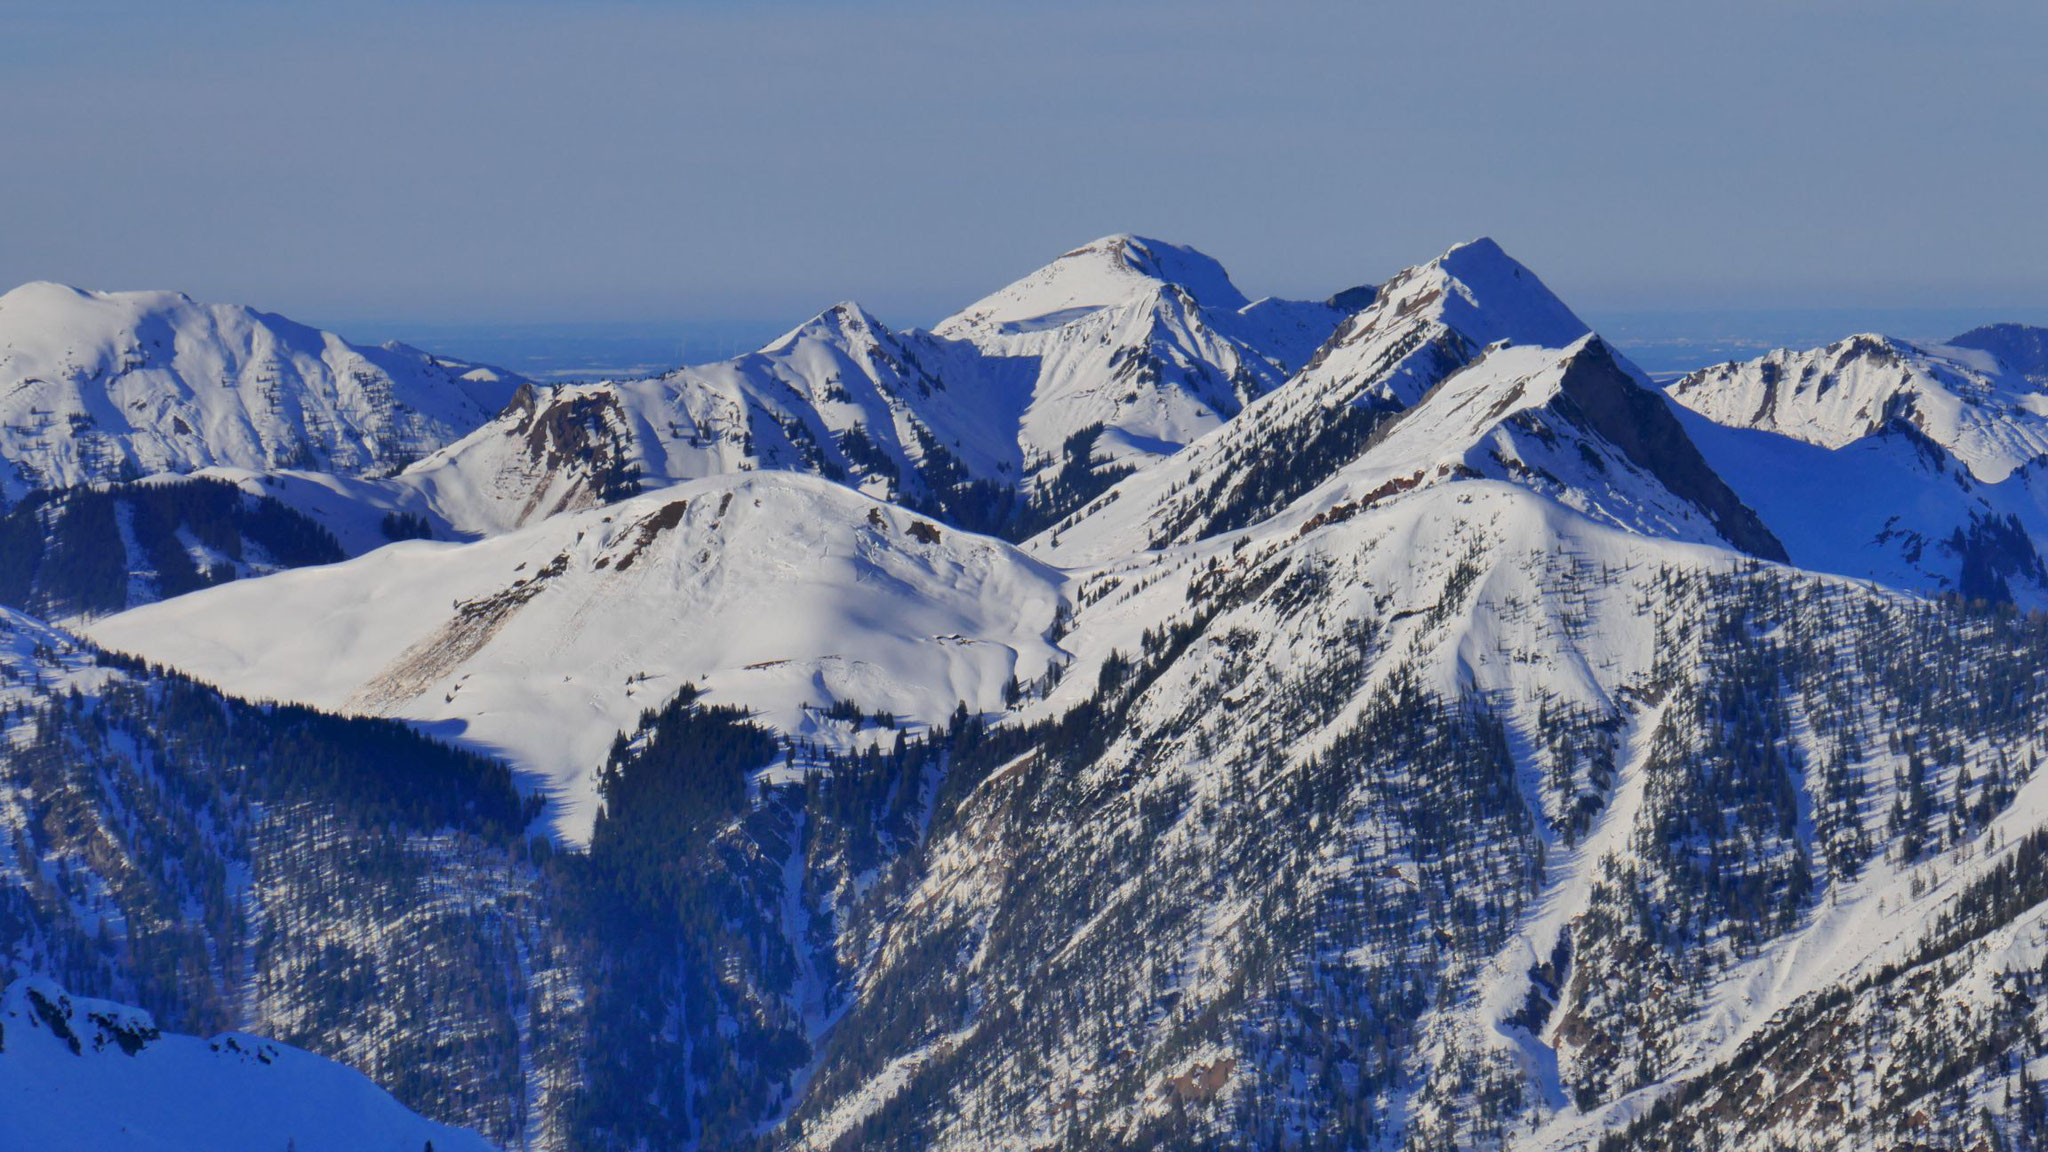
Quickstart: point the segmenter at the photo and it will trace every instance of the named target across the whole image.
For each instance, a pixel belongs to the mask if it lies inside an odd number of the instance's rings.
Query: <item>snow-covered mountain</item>
[[[1996,484],[2024,465],[2048,453],[2048,389],[2004,368],[1993,354],[1957,346],[1926,346],[1866,333],[1811,351],[1778,350],[1754,360],[1701,369],[1672,383],[1667,390],[1677,402],[1721,424],[1770,431],[1829,448],[1839,448],[1901,420],[1947,451],[1982,481]]]
[[[596,507],[638,490],[718,474],[760,469],[803,471],[846,483],[876,498],[911,505],[971,529],[1002,532],[1069,509],[1130,469],[1158,459],[1231,418],[1246,401],[1276,387],[1327,337],[1356,296],[1324,302],[1247,301],[1216,262],[1189,248],[1119,235],[1082,247],[925,332],[893,330],[854,303],[838,304],[754,353],[649,379],[523,391],[499,419],[412,467],[388,485],[461,534],[501,532],[558,512]]]
[[[414,492],[456,531],[480,535],[509,530],[557,513],[597,507],[638,491],[684,480],[759,469],[802,471],[847,483],[879,498],[919,502],[973,514],[974,482],[1008,490],[1018,485],[1021,465],[1015,430],[1020,404],[983,385],[981,358],[971,349],[917,333],[897,333],[852,303],[833,307],[753,354],[643,380],[522,390],[499,418],[392,479],[390,488]],[[979,498],[1000,513],[1007,505],[992,494]]]
[[[1353,495],[1332,485],[1247,531],[1128,558],[1084,576],[1067,644],[1077,661],[1058,686],[949,767],[948,792],[873,958],[788,1130],[791,1146],[1247,1146],[1577,1148],[1687,1101],[1688,1146],[1770,1148],[1774,1139],[1853,1149],[1921,1127],[1945,1140],[2029,1132],[2030,1114],[2001,1100],[2012,1073],[1997,1039],[2040,1017],[2035,927],[2046,889],[1994,906],[1982,894],[2028,853],[2021,837],[2048,814],[2032,764],[2042,750],[2041,631],[1591,519],[1512,480],[1453,476],[1344,512]],[[1975,980],[2025,992],[1938,1014],[1883,1006],[1932,1002]],[[1865,1029],[1802,1034],[1787,1022],[1830,1018],[1852,1001]],[[1813,1048],[1845,1075],[1808,1081]]]
[[[355,1070],[261,1037],[227,1033],[208,1039],[163,1033],[147,1012],[108,1001],[74,997],[47,979],[23,978],[6,988],[0,1006],[0,1146],[16,1149],[158,1150],[220,1148],[296,1149],[305,1152],[486,1152],[491,1146],[474,1133],[423,1120]]]
[[[1169,454],[1228,419],[1291,375],[1344,317],[1337,303],[1247,300],[1216,261],[1191,248],[1121,233],[1082,246],[935,325],[937,336],[970,342],[994,360],[1013,362],[1028,378],[1028,398],[1018,436],[1033,476],[1062,466],[1071,439],[1099,425],[1088,465],[1136,466]]]
[[[1752,361],[1700,370],[1669,385],[1668,394],[1704,419],[1688,419],[1688,426],[1717,472],[1778,531],[1794,563],[1808,568],[1871,579],[1895,587],[2035,606],[2048,604],[2048,386],[2028,377],[2030,329],[2002,325],[1958,338],[1993,347],[1926,346],[1866,334],[1806,352],[1780,350]]]
[[[1087,564],[1138,548],[1185,542],[1240,528],[1274,515],[1361,455],[1393,415],[1414,406],[1447,379],[1501,348],[1546,349],[1561,355],[1589,330],[1537,278],[1487,238],[1453,247],[1438,259],[1398,272],[1332,335],[1288,385],[1252,403],[1242,415],[1175,456],[1124,481],[1112,492],[1034,541],[1031,547],[1061,564]],[[1445,452],[1463,452],[1517,401],[1459,414],[1458,405],[1445,405],[1442,415],[1411,423],[1411,440],[1430,438],[1429,426],[1447,418]]]
[[[843,744],[852,730],[825,713],[841,700],[918,725],[942,723],[963,703],[976,712],[1001,711],[1013,681],[1039,678],[1057,654],[1048,638],[1060,601],[1060,576],[998,540],[970,535],[808,475],[761,472],[714,476],[471,544],[405,543],[341,564],[228,585],[94,622],[87,631],[103,645],[174,666],[246,697],[292,700],[360,714],[400,717],[534,772],[557,802],[557,829],[573,843],[586,840],[595,811],[597,773],[617,734],[690,683],[716,703],[741,702],[779,732]]]
[[[2048,780],[2048,621],[1930,592],[2029,602],[2043,590],[2041,481],[2022,339],[1991,350],[1876,343],[1710,370],[1663,395],[1497,244],[1478,240],[1324,306],[1247,302],[1205,256],[1117,236],[1083,248],[921,335],[841,307],[752,356],[649,381],[528,392],[499,420],[395,478],[241,477],[249,485],[347,504],[355,484],[469,542],[404,541],[346,562],[242,580],[94,622],[92,637],[239,692],[390,718],[537,774],[568,846],[521,847],[524,814],[501,769],[379,721],[247,705],[0,612],[0,724],[33,758],[0,759],[0,938],[29,970],[83,969],[96,993],[287,1022],[429,1114],[530,1146],[801,1150],[1182,1147],[1485,1150],[2027,1148],[2048,1141]],[[1081,495],[1021,550],[879,497],[932,498],[929,436],[973,483],[1025,482]],[[421,1031],[462,1041],[441,1081],[410,1075],[407,1011],[453,1013]],[[1093,405],[1141,383],[1114,423]]]
[[[237,306],[200,304],[181,294],[165,292],[90,292],[38,281],[0,296],[0,498],[12,501],[28,491],[224,465],[260,470],[295,467],[357,475],[392,472],[486,422],[509,400],[518,381],[492,369],[443,360],[406,346],[362,347],[275,315]]]

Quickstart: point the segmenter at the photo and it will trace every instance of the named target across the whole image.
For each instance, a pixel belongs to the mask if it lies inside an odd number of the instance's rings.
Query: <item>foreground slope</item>
[[[402,345],[366,348],[278,316],[230,305],[205,305],[169,292],[100,293],[34,282],[0,296],[0,484],[0,497],[11,500],[32,489],[62,487],[224,464],[253,469],[300,467],[356,475],[394,471],[486,422],[508,401],[517,383],[490,369],[444,361]]]
[[[48,980],[22,979],[9,986],[0,1002],[6,1044],[0,1048],[0,1146],[48,1151],[98,1149],[296,1148],[308,1152],[415,1152],[425,1146],[452,1152],[484,1152],[491,1146],[473,1133],[423,1120],[354,1070],[269,1040],[230,1032],[210,1039],[162,1033],[147,1013],[108,1001],[73,997]]]
[[[585,838],[594,815],[595,774],[616,734],[691,682],[718,702],[743,702],[780,731],[828,740],[840,731],[823,713],[839,700],[925,724],[944,720],[963,702],[973,711],[1001,710],[1012,679],[1038,677],[1055,653],[1046,637],[1060,601],[1058,576],[998,541],[957,532],[819,479],[795,474],[759,473],[710,478],[473,544],[404,543],[343,564],[221,587],[96,622],[89,633],[108,647],[143,654],[247,696],[297,700],[351,712],[404,718],[468,745],[500,753],[539,776],[559,803],[558,828],[573,841]]]
[[[526,849],[524,830],[535,812],[518,798],[505,767],[431,743],[397,724],[240,703],[179,676],[111,658],[29,618],[0,608],[0,977],[51,977],[74,995],[140,1006],[167,1032],[250,1032],[357,1068],[422,1116],[476,1130],[500,1145],[561,1148],[586,1047],[576,935],[565,926],[554,881]],[[34,1040],[10,1020],[0,1041],[9,1058]],[[95,1078],[117,1052],[62,1067]],[[120,1099],[105,1100],[108,1113],[125,1118]]]

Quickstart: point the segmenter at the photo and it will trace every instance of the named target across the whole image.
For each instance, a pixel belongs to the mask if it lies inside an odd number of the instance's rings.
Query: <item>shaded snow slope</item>
[[[2011,601],[2024,608],[2048,605],[2048,463],[2036,460],[1992,484],[1980,479],[1950,453],[1904,420],[1895,420],[1871,434],[1832,449],[1774,433],[1722,426],[1694,413],[1683,414],[1686,428],[1709,462],[1784,544],[1793,563],[1803,568],[1871,580],[1895,588],[1935,595],[1957,594],[1972,600]]]
[[[270,1040],[232,1032],[207,1039],[161,1032],[148,1013],[118,1003],[72,996],[49,979],[17,979],[0,999],[0,1147],[47,1152],[197,1152],[202,1149],[296,1149],[300,1152],[416,1152],[429,1145],[438,1152],[486,1152],[490,1145],[474,1133],[428,1121],[411,1112],[354,1069]]]
[[[0,296],[0,459],[0,494],[11,499],[28,490],[223,465],[261,470],[294,466],[359,476],[395,470],[483,424],[503,408],[517,382],[492,370],[438,359],[406,346],[362,347],[287,319],[237,306],[202,304],[170,292],[101,293],[33,282]]]
[[[594,814],[594,776],[615,736],[688,682],[705,689],[711,701],[745,703],[782,732],[831,739],[837,731],[818,711],[840,698],[924,724],[942,721],[962,702],[976,711],[1000,711],[1009,679],[1036,677],[1055,653],[1046,637],[1060,599],[1060,577],[999,541],[957,532],[824,481],[793,473],[709,478],[472,544],[404,543],[343,564],[230,585],[99,621],[89,632],[99,643],[167,663],[242,695],[295,700],[350,712],[403,718],[466,745],[498,753],[541,779],[556,802],[556,827],[571,841],[585,837]]]

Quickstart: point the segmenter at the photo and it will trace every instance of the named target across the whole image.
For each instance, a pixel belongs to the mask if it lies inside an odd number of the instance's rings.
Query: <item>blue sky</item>
[[[849,296],[900,323],[923,323],[1092,236],[1126,229],[1193,243],[1222,259],[1251,294],[1323,295],[1490,233],[1582,308],[2048,306],[2048,69],[2048,4],[1800,0],[1327,3],[668,3],[337,0],[331,4],[0,2],[0,281],[52,278],[94,287],[173,287],[334,324],[795,319]]]

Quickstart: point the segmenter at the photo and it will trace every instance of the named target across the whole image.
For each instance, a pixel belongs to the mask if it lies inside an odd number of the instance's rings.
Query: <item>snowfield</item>
[[[561,836],[580,843],[594,818],[595,776],[615,736],[691,682],[714,702],[742,702],[780,732],[829,742],[843,731],[820,714],[838,699],[919,724],[944,722],[962,702],[976,712],[1001,711],[1009,680],[1037,678],[1058,655],[1047,635],[1062,593],[1059,574],[997,540],[965,534],[826,482],[791,472],[712,477],[471,544],[401,543],[349,562],[220,587],[95,622],[87,632],[97,643],[168,664],[245,696],[303,702],[346,712],[404,718],[437,735],[506,757],[547,789]]]

